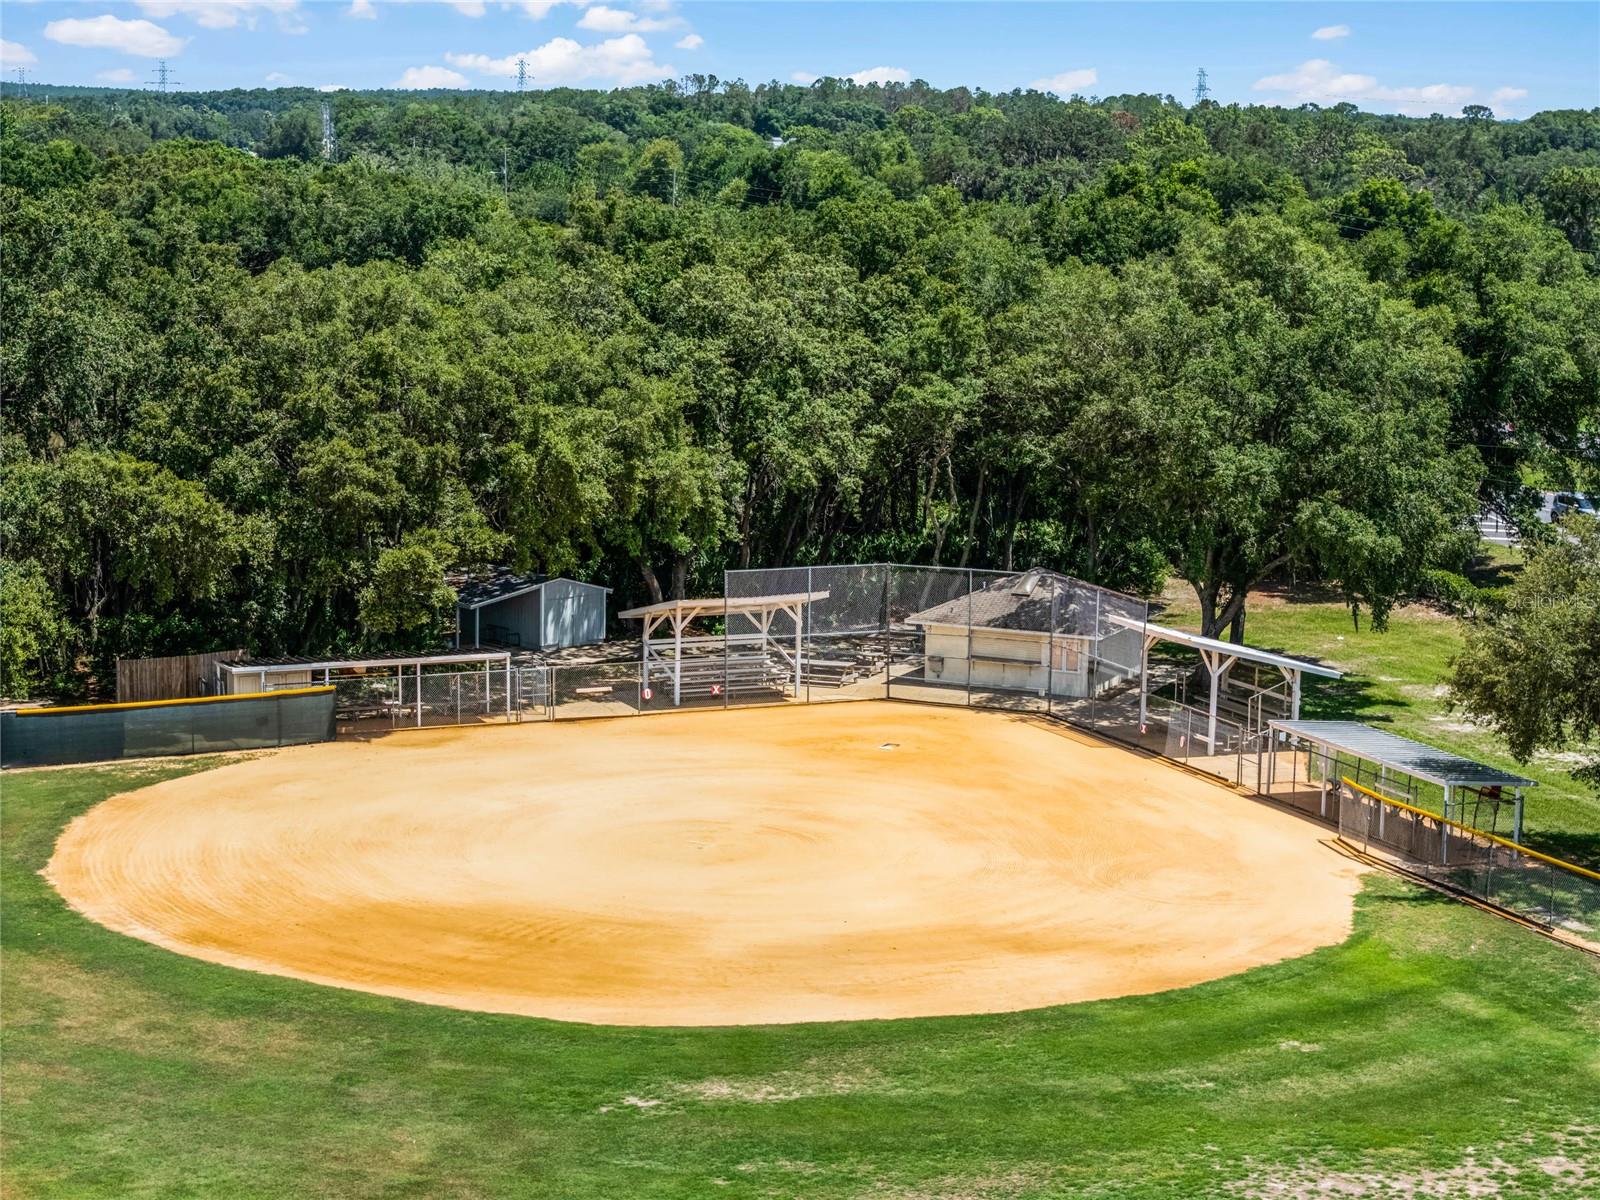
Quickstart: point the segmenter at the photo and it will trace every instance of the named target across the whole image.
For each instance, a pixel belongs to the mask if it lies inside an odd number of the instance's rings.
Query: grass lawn
[[[1356,719],[1513,771],[1539,783],[1528,794],[1525,838],[1531,845],[1593,868],[1600,865],[1600,795],[1571,777],[1574,759],[1548,755],[1520,765],[1511,757],[1503,739],[1448,708],[1443,687],[1451,658],[1463,644],[1462,621],[1421,603],[1402,606],[1391,615],[1386,632],[1374,632],[1365,617],[1357,630],[1347,606],[1335,599],[1308,598],[1290,593],[1265,592],[1251,596],[1246,625],[1246,641],[1252,645],[1315,658],[1348,673],[1342,681],[1306,677],[1302,716],[1311,719]],[[1160,620],[1184,628],[1200,628],[1199,611],[1191,588],[1176,580],[1163,597],[1169,606]]]
[[[3,1193],[9,1197],[875,1196],[886,1197],[1437,1195],[1594,1197],[1600,1188],[1600,961],[1483,913],[1382,876],[1372,876],[1345,944],[1189,990],[1004,1016],[722,1030],[609,1029],[457,1012],[206,965],[109,932],[72,914],[38,874],[66,821],[111,794],[215,762],[8,773],[0,816],[3,973]]]

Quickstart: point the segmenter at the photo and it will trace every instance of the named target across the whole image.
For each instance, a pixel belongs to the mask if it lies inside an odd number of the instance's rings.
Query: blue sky
[[[1600,104],[1600,3],[912,3],[706,3],[636,0],[7,0],[0,8],[0,58],[10,81],[19,67],[37,82],[133,85],[149,80],[161,57],[186,89],[291,85],[334,87],[452,86],[509,87],[515,58],[525,56],[536,86],[612,87],[698,72],[755,82],[843,75],[879,80],[922,78],[938,86],[1027,87],[1089,95],[1144,91],[1191,95],[1197,66],[1205,66],[1214,99],[1283,104],[1353,102],[1371,111],[1456,113],[1466,103],[1486,103],[1502,116]]]

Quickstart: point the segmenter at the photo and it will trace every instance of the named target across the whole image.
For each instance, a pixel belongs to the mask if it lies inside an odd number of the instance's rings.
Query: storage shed
[[[1112,622],[1113,608],[1100,605],[1101,590],[1056,572],[1036,569],[998,580],[969,593],[909,616],[906,623],[923,629],[926,678],[944,683],[1030,692],[1080,699],[1139,673],[1141,643],[1138,631]]]
[[[486,644],[536,650],[548,650],[599,643],[605,638],[609,589],[560,577],[517,574],[499,567],[488,575],[467,580],[458,585],[456,646],[481,646]]]

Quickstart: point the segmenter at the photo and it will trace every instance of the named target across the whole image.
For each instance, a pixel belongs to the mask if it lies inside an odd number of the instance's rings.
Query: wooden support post
[[[1142,647],[1140,673],[1139,714],[1140,733],[1142,734],[1147,721],[1148,677],[1148,653],[1153,644],[1157,640],[1153,635],[1145,634],[1142,640]]]
[[[674,706],[679,706],[681,702],[682,642],[683,621],[681,608],[675,611],[672,619],[674,642],[673,688]]]
[[[792,610],[795,624],[795,697],[797,701],[801,699],[802,675],[803,634],[802,617],[805,607],[803,603],[797,603]]]

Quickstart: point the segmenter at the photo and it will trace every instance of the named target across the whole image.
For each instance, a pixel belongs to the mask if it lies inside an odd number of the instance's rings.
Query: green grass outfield
[[[1,1177],[4,1197],[805,1197],[1594,1196],[1600,1193],[1600,961],[1486,914],[1379,875],[1362,894],[1350,940],[1306,957],[1186,990],[1005,1016],[717,1030],[611,1029],[457,1012],[205,965],[103,930],[70,912],[38,874],[65,822],[115,792],[213,765],[217,761],[10,773],[3,781]]]

